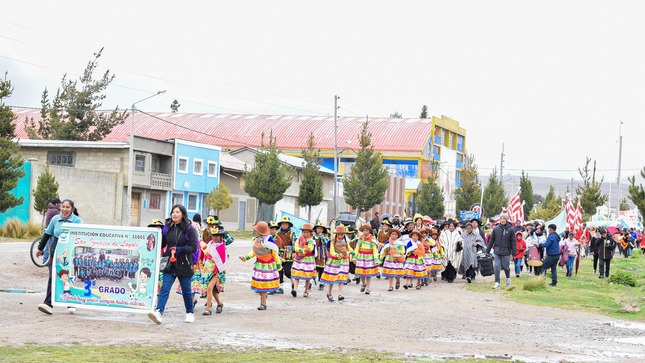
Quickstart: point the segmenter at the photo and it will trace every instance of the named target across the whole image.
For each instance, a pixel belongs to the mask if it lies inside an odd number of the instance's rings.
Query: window
[[[448,136],[449,132],[447,130],[443,129],[442,128],[441,143],[442,145],[447,146],[448,146]]]
[[[75,152],[48,152],[48,164],[51,165],[63,166],[74,167],[75,163]]]
[[[196,194],[188,194],[188,197],[187,210],[192,211],[197,211],[198,203],[198,198]]]
[[[148,208],[152,210],[160,210],[161,208],[161,194],[159,193],[150,193],[149,203],[149,207]]]
[[[172,196],[172,201],[173,205],[183,205],[183,193],[173,193]]]
[[[462,152],[464,151],[464,136],[460,135],[458,135],[457,140],[457,151]]]
[[[153,157],[151,160],[151,171],[154,172],[159,172],[160,168],[160,160],[157,158]]]
[[[138,172],[145,172],[145,162],[146,156],[141,154],[136,154],[135,157],[135,168],[134,170]]]
[[[201,159],[194,159],[193,170],[193,174],[196,175],[202,175],[203,173],[203,160]]]
[[[208,161],[208,170],[207,172],[209,177],[217,177],[218,173],[217,164],[217,162],[212,161]]]
[[[455,185],[457,188],[461,188],[462,184],[461,181],[461,173],[460,171],[456,171],[455,180]]]
[[[178,157],[178,172],[181,173],[188,173],[188,158],[186,157],[180,157],[182,156]]]

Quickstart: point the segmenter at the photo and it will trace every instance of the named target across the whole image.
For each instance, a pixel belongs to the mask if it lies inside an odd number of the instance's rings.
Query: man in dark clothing
[[[494,289],[500,289],[500,270],[504,269],[506,280],[506,287],[510,286],[511,282],[510,275],[510,258],[516,254],[516,245],[514,229],[512,225],[508,221],[508,214],[500,214],[500,222],[493,230],[490,236],[488,246],[486,250],[487,255],[494,247],[494,262],[495,282]]]
[[[379,212],[375,212],[374,218],[370,221],[370,224],[373,230],[373,234],[376,235],[378,235],[378,231],[381,223],[379,215],[380,216]]]
[[[57,197],[52,199],[48,205],[45,220],[45,224],[44,226],[46,229],[48,225],[52,218],[57,215],[60,214],[61,200]]]
[[[593,255],[593,273],[596,274],[597,272],[598,263],[599,259],[599,253],[602,241],[602,237],[598,235],[598,237],[595,236],[591,238],[590,246],[590,250]]]
[[[538,246],[544,248],[547,256],[544,260],[544,263],[542,267],[545,273],[551,267],[552,281],[550,286],[557,286],[557,267],[560,257],[560,236],[556,233],[557,227],[555,224],[550,224],[548,227],[549,234],[545,242],[539,243]]]
[[[597,240],[597,245],[599,257],[599,278],[602,279],[606,277],[608,278],[610,274],[610,265],[613,254],[616,247],[616,242],[613,238],[608,236],[606,230],[602,229],[601,232],[601,237]]]

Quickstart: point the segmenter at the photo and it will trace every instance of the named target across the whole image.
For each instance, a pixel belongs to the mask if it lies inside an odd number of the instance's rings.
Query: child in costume
[[[426,268],[426,276],[424,279],[422,284],[425,286],[428,286],[431,278],[431,270],[433,257],[431,249],[431,244],[429,234],[431,228],[424,227],[419,231],[421,234],[421,241],[424,247],[424,252],[423,261]]]
[[[225,240],[224,242],[222,238],[225,232],[215,227],[208,227],[204,232],[205,239],[208,239],[208,243],[204,242],[200,245],[202,252],[202,294],[207,295],[206,308],[202,315],[212,315],[212,300],[215,299],[217,303],[216,313],[219,314],[223,311],[223,304],[219,295],[224,289],[223,287],[226,281],[226,263],[227,257]]]
[[[388,291],[393,291],[394,278],[396,280],[396,289],[399,289],[400,285],[400,280],[404,275],[405,247],[399,239],[401,236],[401,232],[397,229],[391,229],[388,234],[389,238],[381,250],[380,257],[383,262],[382,275],[388,278],[389,284]]]
[[[344,228],[346,233],[345,237],[348,244],[352,250],[355,250],[357,238],[355,236],[355,232],[354,227],[350,226]],[[353,280],[358,284],[360,283],[360,278],[355,275],[356,266],[355,259],[350,259],[349,264],[349,271],[347,283],[351,283],[351,279],[349,278],[349,274],[353,274],[354,278]]]
[[[259,221],[253,228],[257,235],[253,241],[253,248],[251,252],[244,256],[239,256],[240,260],[246,261],[256,256],[256,261],[254,266],[251,284],[251,289],[260,294],[261,300],[258,310],[267,310],[266,302],[268,293],[274,292],[278,290],[280,286],[280,276],[278,271],[282,269],[282,263],[278,255],[279,249],[270,233],[269,225],[265,222]]]
[[[443,268],[443,260],[444,252],[439,239],[439,234],[437,226],[434,226],[430,231],[427,245],[429,246],[432,257],[430,269],[430,276],[435,283],[437,280],[437,274],[441,272]]]
[[[327,228],[322,222],[318,222],[314,228],[314,238],[316,246],[315,255],[315,261],[317,274],[319,285],[319,290],[323,290],[324,286],[321,280],[321,277],[324,270],[326,260],[328,256],[329,252],[329,238],[326,236],[327,232]]]
[[[339,294],[337,299],[342,302],[344,298],[342,294],[343,286],[346,282],[349,271],[349,262],[351,258],[352,249],[348,244],[345,237],[346,231],[344,226],[341,225],[336,227],[335,231],[335,235],[330,243],[329,257],[328,257],[321,279],[321,281],[329,286],[327,295],[328,301],[333,302],[332,289],[333,285],[338,285]]]
[[[409,235],[411,243],[417,247],[411,251],[407,251],[407,256],[404,267],[404,276],[406,280],[406,284],[404,288],[413,288],[413,279],[417,282],[416,288],[417,290],[421,289],[421,282],[427,275],[427,270],[423,261],[424,251],[424,246],[420,239],[422,234],[417,230],[413,230]]]
[[[308,297],[308,293],[310,285],[310,281],[314,278],[316,273],[315,268],[315,242],[312,237],[313,229],[313,225],[309,223],[305,223],[301,229],[303,234],[299,237],[294,246],[294,250],[295,254],[293,260],[291,275],[293,288],[291,292],[292,296],[296,298],[298,286],[300,281],[304,281],[305,285],[305,291],[302,297]]]
[[[274,238],[274,240],[279,249],[279,257],[281,257],[283,269],[279,272],[280,280],[280,286],[276,293],[279,294],[283,294],[284,292],[281,286],[283,285],[285,275],[289,279],[291,279],[291,270],[293,258],[293,246],[296,240],[296,233],[292,230],[293,224],[288,216],[283,216],[279,224],[280,228]]]
[[[356,263],[355,275],[361,279],[362,286],[360,291],[370,295],[370,290],[371,278],[379,275],[379,264],[378,243],[372,234],[372,229],[370,224],[365,224],[358,229],[363,234],[357,240],[354,252]]]

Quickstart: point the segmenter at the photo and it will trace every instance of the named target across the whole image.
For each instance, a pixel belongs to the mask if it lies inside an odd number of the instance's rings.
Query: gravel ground
[[[470,292],[463,288],[464,280],[457,280],[454,284],[436,283],[419,291],[399,289],[388,293],[386,280],[373,280],[372,295],[361,294],[357,285],[346,285],[344,302],[327,302],[324,292],[315,289],[308,298],[301,297],[302,286],[297,299],[291,296],[285,282],[286,294],[269,296],[267,311],[258,311],[259,297],[250,290],[251,261],[243,263],[236,257],[249,251],[251,241],[237,241],[229,248],[230,260],[226,291],[221,295],[225,306],[222,315],[202,316],[203,300],[197,306],[195,324],[185,324],[182,297],[172,293],[162,325],[155,325],[143,314],[127,314],[80,309],[73,315],[61,308],[55,308],[55,315],[45,316],[35,308],[44,298],[47,270],[36,268],[28,257],[29,243],[2,243],[3,257],[0,261],[0,308],[6,316],[0,320],[0,345],[9,346],[30,344],[57,345],[75,344],[94,345],[126,344],[165,345],[171,344],[205,348],[219,346],[241,349],[252,347],[327,349],[370,349],[436,358],[445,357],[483,357],[532,361],[645,361],[645,323],[621,321],[595,314],[518,304],[508,301],[491,289],[490,293]],[[480,278],[475,282],[492,285],[492,277]],[[6,292],[13,289],[27,293]]]

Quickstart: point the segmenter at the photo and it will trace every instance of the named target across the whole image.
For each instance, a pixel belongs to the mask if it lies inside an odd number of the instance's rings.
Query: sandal
[[[296,290],[292,290],[291,293],[291,294],[293,297],[297,297],[297,293]]]
[[[262,304],[260,304],[260,306],[256,309],[261,310],[265,310],[267,309],[266,305]]]
[[[368,294],[369,295],[371,291],[369,290],[367,290],[366,289],[365,294]]]
[[[343,301],[344,300],[344,296],[340,295],[338,297],[338,301]]]
[[[333,302],[334,300],[332,295],[331,294],[327,294],[327,297],[329,302]]]
[[[400,288],[400,282],[397,282],[395,288],[398,289]]]
[[[389,287],[387,291],[391,291],[389,292],[393,291],[393,287]]]
[[[406,289],[408,289],[408,285],[406,284],[403,285],[404,289],[408,290]]]
[[[363,284],[360,289],[361,294],[363,292],[365,292],[366,288],[365,284],[364,286]]]
[[[421,285],[417,285],[416,288],[416,290],[420,290],[421,289]]]
[[[221,314],[223,309],[223,302],[222,304],[218,304],[216,309],[216,313],[219,314]]]
[[[204,311],[203,314],[204,315],[212,315],[212,311],[209,309],[208,309]]]
[[[308,292],[304,292],[303,295],[304,298],[308,298],[309,295]]]

